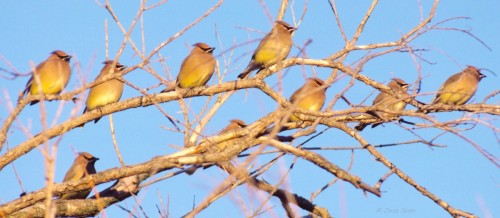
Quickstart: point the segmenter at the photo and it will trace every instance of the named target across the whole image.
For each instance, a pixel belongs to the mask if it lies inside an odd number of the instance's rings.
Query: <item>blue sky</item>
[[[113,59],[124,37],[107,11],[94,1],[1,1],[0,6],[0,68],[26,73],[35,65],[44,60],[52,50],[63,50],[74,56],[72,63],[73,74],[65,91],[70,91],[95,78],[105,59],[105,21],[109,28],[109,55]],[[500,34],[500,2],[491,0],[478,1],[442,1],[431,24],[452,18],[464,17],[446,23],[441,27],[466,29],[487,44],[491,50],[462,32],[446,30],[433,30],[409,44],[414,48],[422,49],[418,53],[424,60],[414,59],[407,53],[393,53],[373,60],[365,66],[362,73],[383,83],[396,76],[410,83],[415,82],[419,71],[424,77],[420,101],[429,102],[446,78],[470,65],[489,69],[500,75],[500,44],[497,39]],[[444,148],[432,148],[422,144],[401,145],[379,149],[386,157],[420,184],[453,206],[483,217],[494,217],[500,215],[500,180],[498,168],[462,139],[435,129],[420,129],[414,131],[424,138],[448,146]],[[159,52],[165,58],[166,70],[156,61],[151,64],[156,72],[167,78],[176,76],[183,58],[189,53],[189,45],[202,41],[216,47],[215,54],[223,72],[228,72],[223,78],[213,77],[208,84],[234,80],[247,64],[257,43],[252,43],[236,48],[233,53],[221,53],[234,45],[261,38],[271,28],[272,20],[264,12],[258,1],[226,1],[215,12]],[[363,193],[347,183],[339,182],[319,195],[314,202],[320,206],[328,208],[334,217],[445,217],[448,213],[396,176],[392,176],[382,185],[382,198]],[[113,115],[117,140],[126,164],[134,164],[146,161],[157,155],[165,155],[178,151],[171,145],[182,146],[184,135],[164,129],[173,127],[155,107],[129,109]],[[145,188],[137,195],[145,214],[150,217],[158,217],[156,206],[169,209],[171,217],[178,217],[188,212],[194,203],[198,203],[226,177],[225,173],[213,167],[190,176],[180,175]],[[358,45],[394,41],[416,25],[430,11],[431,1],[423,1],[421,10],[418,1],[381,1],[370,18],[359,41]],[[75,151],[87,151],[100,158],[96,165],[98,171],[119,166],[112,144],[107,116],[98,123],[72,130],[59,139],[56,180],[60,182],[73,160]],[[293,37],[294,43],[301,47],[307,40],[313,40],[306,50],[310,58],[325,58],[343,48],[344,44],[335,19],[327,1],[312,1],[308,3],[305,17]],[[145,49],[147,54],[159,44],[172,36],[200,16],[217,1],[168,1],[144,14]],[[211,136],[223,128],[230,119],[239,118],[250,124],[278,107],[268,96],[256,90],[242,90],[231,97],[215,115],[203,133]],[[267,196],[243,185],[201,213],[198,217],[240,217],[251,214]],[[347,169],[354,154],[354,161],[351,172],[372,185],[389,170],[374,159],[366,150],[350,151],[324,151],[318,152],[337,165]],[[304,160],[299,160],[282,187],[306,198],[335,177]],[[41,150],[35,149],[14,163],[26,191],[34,191],[44,187],[44,168]],[[274,75],[265,81],[287,98],[304,83],[304,77],[317,76],[326,80],[332,69],[294,66],[290,68],[280,84]],[[8,134],[8,146],[14,147],[27,138],[21,129],[28,128],[34,134],[41,131],[39,105],[25,108]],[[368,128],[360,134],[373,144],[395,143],[416,139],[415,135],[392,123],[374,129]],[[351,37],[370,4],[363,1],[337,1],[337,9],[347,36]],[[0,122],[8,116],[7,101],[17,98],[28,80],[27,76],[10,80],[0,77]],[[482,124],[461,133],[498,157],[500,148],[494,132]],[[12,164],[0,171],[0,203],[11,201],[20,194],[21,188],[15,177]],[[337,130],[332,129],[304,146],[309,147],[359,146],[356,141]],[[139,1],[110,1],[122,24],[127,28],[137,12]],[[50,123],[59,123],[69,118],[75,104],[55,102],[47,103],[47,116]],[[488,94],[498,89],[499,78],[486,71],[488,77],[481,81],[480,87],[470,103],[479,103]],[[152,87],[160,82],[146,71],[138,69],[123,77],[141,88]],[[266,172],[262,178],[272,183],[278,182],[293,161],[293,157],[287,156]],[[358,82],[345,96],[351,101],[358,104],[369,95],[368,104],[374,97],[374,89]],[[118,61],[128,67],[141,62],[128,45]],[[265,206],[272,209],[261,217],[280,217],[285,215],[278,201],[274,198]],[[346,77],[331,85],[327,95],[329,101],[348,84],[350,77]],[[479,117],[461,112],[430,114],[442,122],[465,116]],[[177,101],[160,105],[164,110],[178,119],[183,120]],[[207,101],[206,96],[187,100],[194,114],[199,113]],[[354,65],[367,51],[355,51],[346,58],[345,65]],[[108,217],[126,216],[125,212],[115,205],[105,209]],[[298,1],[291,5],[296,19],[303,13],[304,1]],[[275,18],[279,5],[279,1],[265,1],[270,13]],[[140,25],[132,32],[132,39],[142,49]],[[135,90],[126,86],[121,100],[141,95]],[[498,117],[480,114],[479,118],[499,127]],[[135,201],[128,199],[118,205],[134,210]],[[284,20],[290,23],[295,23],[289,7]],[[265,155],[254,164],[263,164],[275,156]],[[340,100],[332,109],[345,109],[349,106]],[[63,109],[58,121],[52,121],[59,107]],[[499,97],[494,97],[486,103],[499,105]],[[293,48],[289,56],[298,55],[299,49]],[[159,87],[149,91],[154,94],[164,88]],[[229,56],[231,62],[226,70],[224,66]],[[109,185],[103,184],[97,187],[101,190]],[[141,212],[136,212],[136,216],[145,217]],[[421,123],[420,119],[406,118]],[[306,140],[298,139],[294,145]],[[297,209],[303,216],[307,212]],[[77,115],[84,109],[79,107]],[[239,201],[248,202],[242,206]]]

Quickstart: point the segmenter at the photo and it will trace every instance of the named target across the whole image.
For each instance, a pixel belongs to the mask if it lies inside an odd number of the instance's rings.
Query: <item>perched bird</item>
[[[83,113],[102,107],[109,104],[118,102],[120,100],[124,86],[123,82],[118,79],[112,79],[91,87],[86,103],[86,107]],[[117,73],[127,68],[117,62],[116,65],[113,65],[113,61],[109,60],[102,63],[106,64],[105,65],[96,79],[97,80],[109,74]],[[100,117],[96,119],[95,118],[94,123],[98,122],[102,118]],[[83,123],[80,127],[83,127]]]
[[[435,104],[439,103],[453,105],[462,105],[466,103],[476,92],[479,81],[486,76],[480,73],[480,70],[475,67],[471,66],[467,66],[467,68],[461,72],[453,75],[447,79],[443,85],[440,88],[436,96],[433,100],[431,104]]]
[[[95,166],[95,162],[99,159],[86,152],[81,152],[76,158],[73,164],[67,172],[62,182],[76,181],[81,179],[89,175],[96,173]],[[89,190],[85,190],[74,192],[64,194],[59,198],[64,199],[85,199],[90,193],[91,189],[87,189]]]
[[[314,78],[308,78],[303,86],[294,92],[290,98],[290,102],[291,102],[293,106],[304,109],[314,111],[320,111],[324,104],[326,99],[326,91],[329,86],[325,85],[324,81],[318,78],[312,77]],[[290,121],[297,121],[300,119],[292,114],[290,117]]]
[[[396,112],[401,111],[406,107],[406,103],[400,99],[396,98],[393,96],[384,92],[380,92],[374,100],[372,104],[376,110],[373,111],[368,111],[367,113],[378,118],[383,120],[389,119],[394,116],[377,110],[388,110]],[[406,93],[410,85],[403,80],[398,78],[394,78],[386,85],[390,88],[395,92],[400,93]],[[364,129],[369,124],[365,123],[360,123],[354,128],[359,131]],[[381,122],[372,124],[372,128],[373,128],[383,123]]]
[[[180,88],[191,88],[206,85],[212,76],[215,69],[216,61],[212,54],[215,48],[201,42],[200,42],[193,45],[193,48],[188,56],[183,60],[176,82],[176,86]],[[169,87],[161,92],[167,92],[172,90],[176,87]]]
[[[230,124],[224,128],[224,129],[220,131],[220,134],[230,132],[228,131],[237,130],[243,128],[245,128],[247,126],[245,122],[241,120],[237,119],[232,119],[234,120],[230,120]]]
[[[66,86],[70,78],[71,70],[69,63],[72,56],[68,55],[64,52],[59,50],[54,50],[51,54],[47,59],[38,65],[35,69],[31,78],[29,79],[23,92],[25,96],[29,93],[31,95],[35,95],[42,94],[46,95],[53,94],[59,94]],[[31,105],[35,104],[39,101],[34,101],[29,104]]]
[[[235,131],[246,127],[247,126],[245,122],[241,120],[237,119],[230,120],[230,123],[223,129],[218,133],[221,134],[227,133],[231,131]],[[224,150],[226,147],[232,145],[232,144],[225,142],[221,142],[223,143],[218,143],[213,146],[213,147],[209,148],[211,152],[216,152]],[[201,166],[203,166],[203,170],[204,169],[211,167],[215,164],[209,163],[211,164],[203,164],[191,167],[187,169],[186,168],[186,173],[190,175],[191,175]],[[196,147],[200,149],[200,146]]]
[[[258,69],[260,70],[264,68],[269,67],[285,59],[288,55],[291,49],[292,43],[292,33],[297,29],[282,21],[276,21],[270,33],[267,34],[260,42],[257,48],[253,53],[252,58],[250,62],[246,68],[242,73],[237,76],[241,79],[247,77],[253,70]]]
[[[222,134],[241,129],[246,127],[247,126],[245,122],[241,120],[237,119],[232,119],[228,125],[218,133],[221,134]],[[221,151],[228,146],[228,143],[217,143],[216,146],[218,151]]]

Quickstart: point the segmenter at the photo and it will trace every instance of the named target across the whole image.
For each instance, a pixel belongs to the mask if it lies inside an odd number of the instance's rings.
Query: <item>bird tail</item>
[[[31,88],[32,83],[33,79],[33,77],[31,77],[28,81],[24,90],[23,91],[23,96],[26,96]]]
[[[80,124],[82,125],[76,126],[80,128],[84,127],[85,123]],[[82,114],[82,115],[86,113],[87,112],[87,108],[85,108]]]
[[[381,124],[382,123],[375,123],[373,124],[360,122],[357,126],[354,127],[354,129],[358,131],[362,131],[363,129],[369,125],[372,125],[372,129],[373,128]],[[375,111],[367,111],[366,113],[374,117],[374,118],[383,119],[381,115]]]
[[[380,123],[376,123],[372,124],[371,128],[374,128],[384,123],[382,122],[378,122]]]
[[[260,68],[260,66],[261,65],[257,64],[252,60],[243,72],[238,75],[238,78],[241,79],[247,78],[250,73],[254,70]]]
[[[26,97],[30,91],[33,80],[33,77],[31,77],[28,81],[24,90],[23,89],[23,93],[22,97]],[[31,102],[30,105],[31,106],[38,103],[39,101],[37,100],[35,100]],[[18,101],[21,100],[21,96],[18,100]]]
[[[358,131],[362,131],[365,127],[369,125],[368,123],[359,123],[358,125],[353,128]]]

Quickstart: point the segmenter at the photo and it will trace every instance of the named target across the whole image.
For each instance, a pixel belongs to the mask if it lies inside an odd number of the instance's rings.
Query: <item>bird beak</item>
[[[486,77],[487,76],[481,73],[479,73],[479,78],[481,79]]]

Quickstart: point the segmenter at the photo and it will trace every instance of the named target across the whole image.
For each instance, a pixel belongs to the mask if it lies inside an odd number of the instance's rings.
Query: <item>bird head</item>
[[[280,26],[286,29],[291,35],[296,29],[296,28],[283,21],[275,21],[276,25],[279,26]]]
[[[466,67],[465,72],[469,72],[476,76],[478,80],[479,81],[487,76],[485,75],[480,72],[481,70],[473,66],[469,65],[467,65],[467,69]]]
[[[403,80],[399,78],[392,78],[391,84],[392,83],[400,87],[404,90],[407,91],[410,85],[411,84],[408,84]]]
[[[247,125],[244,121],[237,119],[234,119],[230,120],[230,123],[232,123],[236,124],[242,128],[246,127]]]
[[[69,62],[72,57],[73,56],[67,55],[64,51],[58,50],[54,50],[56,51],[52,51],[51,54],[59,59]]]
[[[307,81],[309,83],[316,87],[321,87],[323,86],[325,90],[331,86],[327,85],[326,84],[322,79],[315,77],[311,77],[313,78],[308,78]]]
[[[118,72],[123,70],[127,67],[117,62],[116,63],[114,67],[114,72]],[[112,65],[114,61],[112,60],[106,60],[108,61],[104,61],[103,64],[107,65],[105,66],[110,66]]]
[[[97,161],[98,160],[100,159],[96,157],[95,157],[89,153],[85,152],[81,152],[80,154],[79,152],[79,157],[80,157],[84,158],[87,162],[92,163]]]
[[[230,120],[230,124],[227,125],[224,129],[220,131],[220,134],[229,132],[230,131],[237,130],[243,128],[245,128],[247,126],[245,122],[241,120],[237,119],[232,119],[234,120]]]
[[[212,54],[215,49],[215,47],[211,47],[207,44],[202,42],[199,42],[193,45],[195,49],[200,49],[200,50],[205,52],[208,53]]]

